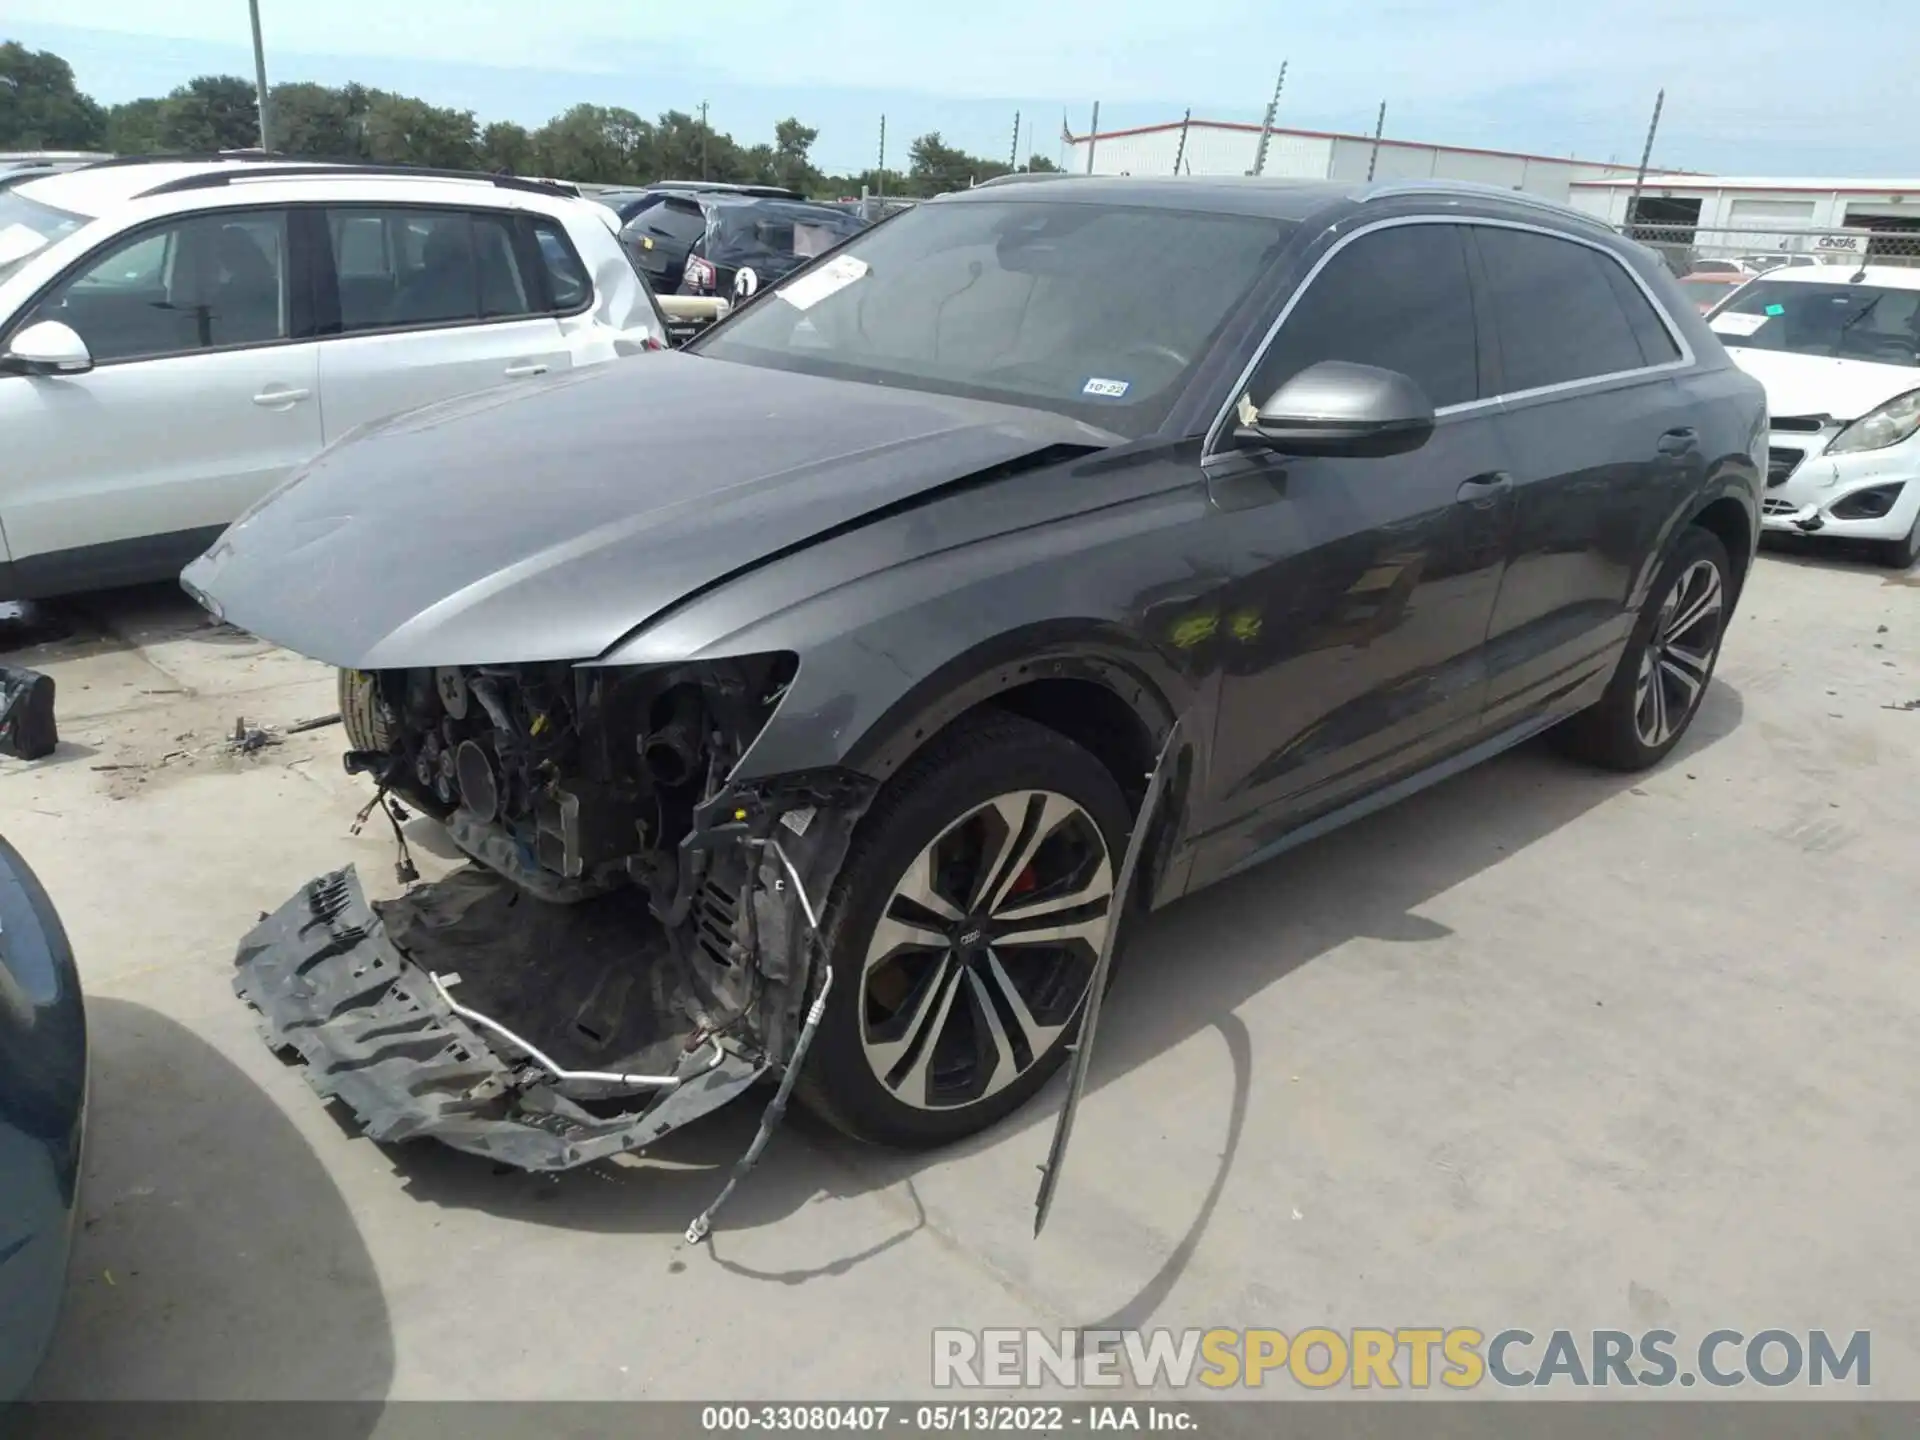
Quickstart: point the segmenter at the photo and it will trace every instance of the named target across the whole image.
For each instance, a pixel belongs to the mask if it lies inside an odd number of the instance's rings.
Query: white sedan
[[[1890,564],[1909,568],[1920,554],[1920,268],[1851,264],[1782,268],[1749,281],[1709,314],[1708,323],[1741,366],[1766,386],[1771,417],[1768,486],[1763,502],[1762,525],[1771,530],[1875,541]]]

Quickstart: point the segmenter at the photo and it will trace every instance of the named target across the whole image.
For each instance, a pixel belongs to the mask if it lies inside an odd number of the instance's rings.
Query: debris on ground
[[[269,729],[257,726],[249,726],[244,717],[237,718],[228,745],[234,752],[244,754],[253,753],[267,747],[283,743],[282,737]]]
[[[284,734],[290,735],[304,733],[343,723],[340,711],[329,714],[299,721],[286,727]]]
[[[1909,701],[1884,705],[1880,708],[1890,710],[1907,712],[1920,711],[1920,699],[1914,699]]]
[[[59,744],[54,711],[55,685],[53,678],[40,672],[16,667],[0,666],[0,754],[34,761],[52,753]]]

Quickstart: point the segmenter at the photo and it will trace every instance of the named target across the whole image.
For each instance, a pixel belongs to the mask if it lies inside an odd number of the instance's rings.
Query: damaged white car
[[[1772,427],[1763,523],[1770,530],[1877,542],[1888,564],[1905,569],[1920,555],[1920,269],[1887,265],[1782,268],[1750,282],[1709,315],[1709,324],[1742,367],[1767,388]]]

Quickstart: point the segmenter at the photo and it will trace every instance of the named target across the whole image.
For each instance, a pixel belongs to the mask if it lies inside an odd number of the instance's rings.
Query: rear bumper
[[[640,1148],[743,1092],[766,1069],[764,1058],[715,1044],[685,1025],[683,997],[666,968],[665,947],[594,918],[585,906],[549,906],[527,897],[502,916],[512,883],[481,869],[464,870],[378,907],[368,904],[352,868],[316,878],[253,930],[239,946],[234,990],[259,1011],[268,1045],[306,1061],[306,1078],[321,1096],[341,1101],[376,1142],[427,1138],[528,1171],[563,1170]],[[637,1058],[679,1082],[630,1099],[594,1098],[455,1012],[443,987],[459,986],[462,1005],[515,1016],[514,1028],[528,1033],[559,1014],[606,1043],[627,1046],[644,1034]],[[537,1043],[556,1050],[555,1025],[545,1024]],[[602,995],[610,978],[619,982],[612,1013]]]
[[[1812,533],[1841,538],[1896,540],[1906,537],[1920,514],[1920,436],[1880,451],[1835,455],[1823,453],[1831,436],[1777,433],[1769,439],[1776,462],[1769,479],[1784,475],[1778,483],[1769,483],[1762,499],[1763,528],[1788,533]],[[1877,516],[1849,514],[1861,493],[1895,485],[1901,486],[1889,509]],[[1786,462],[1789,452],[1799,452],[1802,458]]]

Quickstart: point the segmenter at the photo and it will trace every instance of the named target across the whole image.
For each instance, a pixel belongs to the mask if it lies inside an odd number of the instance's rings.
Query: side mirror
[[[1416,381],[1399,372],[1342,361],[1322,361],[1289,378],[1254,414],[1245,400],[1234,438],[1238,446],[1303,456],[1382,457],[1414,451],[1425,443],[1434,427],[1434,408]]]
[[[0,371],[24,375],[58,376],[83,374],[94,368],[91,355],[82,337],[69,326],[57,321],[42,321],[27,326],[16,333],[4,353],[0,353]]]

